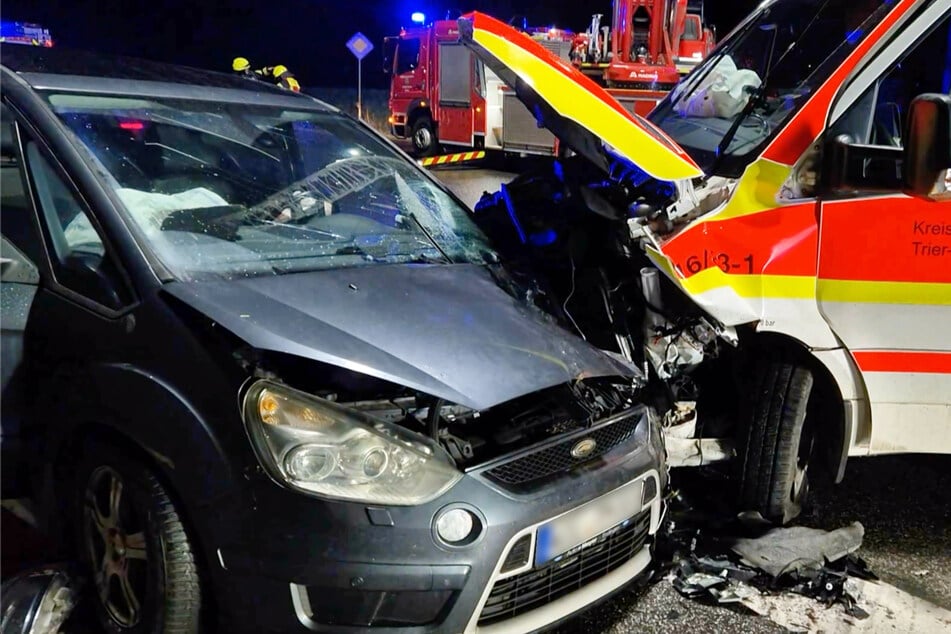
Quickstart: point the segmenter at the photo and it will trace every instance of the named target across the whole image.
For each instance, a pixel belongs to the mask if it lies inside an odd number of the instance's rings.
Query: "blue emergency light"
[[[425,23],[425,17],[424,13],[420,12],[414,12],[411,16],[412,23],[421,24]]]

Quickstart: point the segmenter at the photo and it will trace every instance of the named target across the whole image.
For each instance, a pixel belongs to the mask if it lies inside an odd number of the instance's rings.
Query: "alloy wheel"
[[[86,550],[94,573],[94,582],[98,597],[110,618],[122,628],[133,628],[141,620],[147,584],[148,562],[145,528],[134,508],[133,496],[126,491],[123,477],[109,466],[100,466],[92,472],[87,483],[84,496],[83,526]]]
[[[428,127],[421,127],[416,130],[414,137],[414,145],[420,150],[426,150],[433,144],[433,137],[432,133]]]

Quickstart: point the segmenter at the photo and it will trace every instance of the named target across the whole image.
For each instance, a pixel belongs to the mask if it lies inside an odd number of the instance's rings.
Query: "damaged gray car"
[[[637,367],[568,333],[528,300],[521,280],[513,279],[455,197],[370,128],[318,101],[242,78],[51,48],[2,50],[3,482],[8,494],[34,497],[45,527],[69,542],[86,565],[99,622],[109,632],[194,631],[204,626],[225,631],[527,631],[559,621],[628,584],[646,570],[662,515],[667,478],[663,443]]]

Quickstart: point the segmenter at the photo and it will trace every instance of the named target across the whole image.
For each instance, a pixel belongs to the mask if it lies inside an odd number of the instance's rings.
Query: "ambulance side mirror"
[[[824,148],[823,188],[835,192],[876,191],[897,191],[901,189],[901,172],[902,148],[856,143],[849,134],[840,134],[828,140]]]
[[[903,153],[903,190],[912,195],[922,197],[949,196],[951,187],[951,96],[935,93],[927,93],[917,97],[911,102],[905,136],[905,145]]]

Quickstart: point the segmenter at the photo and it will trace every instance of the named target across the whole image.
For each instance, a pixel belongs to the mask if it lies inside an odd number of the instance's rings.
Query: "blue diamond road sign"
[[[347,41],[346,46],[358,60],[361,60],[373,50],[373,45],[362,33],[358,32]]]

